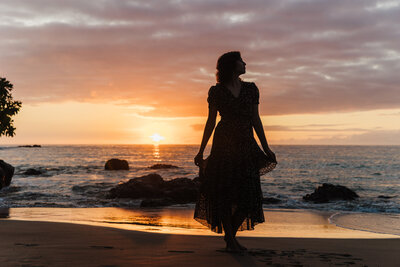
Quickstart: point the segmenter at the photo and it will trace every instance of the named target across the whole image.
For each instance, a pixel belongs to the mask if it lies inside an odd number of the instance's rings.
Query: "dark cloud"
[[[289,144],[312,144],[316,145],[318,144],[341,145],[379,145],[396,146],[400,146],[400,130],[371,130],[363,133],[357,134],[338,136],[326,138],[320,138],[296,139],[281,140],[282,143]]]
[[[108,102],[122,99],[128,103],[152,106],[156,109],[145,113],[150,116],[186,116],[205,115],[207,89],[215,82],[213,76],[216,59],[222,53],[229,50],[241,50],[249,71],[243,78],[256,82],[261,92],[261,115],[337,112],[365,110],[400,107],[400,57],[399,4],[394,1],[356,0],[315,1],[310,0],[240,1],[196,1],[122,1],[100,0],[96,1],[4,0],[0,2],[0,33],[3,38],[0,44],[0,73],[14,83],[16,93],[25,103],[62,101],[66,100]]]

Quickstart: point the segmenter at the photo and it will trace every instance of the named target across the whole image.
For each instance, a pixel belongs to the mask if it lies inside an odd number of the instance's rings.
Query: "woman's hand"
[[[264,150],[267,156],[273,160],[274,162],[278,162],[276,160],[276,156],[274,152],[268,147],[266,148],[264,148]]]
[[[199,152],[194,159],[194,162],[196,166],[201,166],[204,160],[203,159],[203,153],[201,153]]]

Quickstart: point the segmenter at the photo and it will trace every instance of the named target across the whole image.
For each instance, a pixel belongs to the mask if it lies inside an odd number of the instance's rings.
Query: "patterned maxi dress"
[[[238,230],[254,230],[254,226],[265,221],[262,206],[262,194],[260,182],[260,175],[270,171],[276,166],[276,162],[268,158],[255,141],[253,133],[252,120],[253,105],[259,103],[259,91],[255,84],[241,81],[240,95],[236,98],[227,88],[220,84],[211,87],[207,99],[209,106],[215,105],[221,117],[220,121],[215,129],[211,151],[200,171],[201,186],[195,208],[194,219],[217,233],[223,233],[222,217],[231,215],[238,211],[247,216]]]

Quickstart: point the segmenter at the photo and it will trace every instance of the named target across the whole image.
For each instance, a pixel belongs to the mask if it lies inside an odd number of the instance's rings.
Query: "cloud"
[[[204,124],[194,124],[190,125],[194,131],[203,131],[205,126]]]
[[[0,45],[0,74],[15,84],[15,96],[27,103],[57,102],[70,100],[107,103],[123,100],[131,105],[150,106],[144,115],[153,116],[205,116],[207,107],[206,98],[208,89],[215,81],[213,77],[217,57],[225,51],[241,50],[249,72],[242,78],[256,82],[261,92],[261,115],[296,114],[357,111],[400,107],[400,47],[400,36],[398,32],[400,6],[394,1],[357,0],[353,1],[339,0],[334,1],[322,0],[229,1],[225,0],[209,1],[190,0],[184,1],[121,1],[101,0],[97,1],[3,0],[0,4],[0,34],[4,37]]]
[[[293,132],[291,131],[302,132],[364,132],[369,131],[372,129],[362,128],[344,128],[342,125],[338,124],[310,124],[306,125],[287,126],[279,125],[272,125],[264,126],[265,131],[288,131]]]

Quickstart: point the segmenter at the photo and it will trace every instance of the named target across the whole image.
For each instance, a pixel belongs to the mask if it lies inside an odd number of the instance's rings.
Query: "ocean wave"
[[[91,184],[85,183],[78,185],[74,185],[71,190],[76,194],[87,196],[95,196],[100,197],[105,196],[105,195],[111,188],[115,186],[115,184],[113,183],[109,183],[101,182],[99,183]]]
[[[385,234],[398,235],[400,236],[400,214],[388,214],[366,213],[348,213],[338,212],[329,217],[329,222],[339,227],[355,230],[365,231],[369,232]]]

